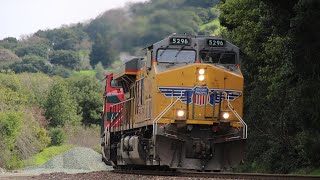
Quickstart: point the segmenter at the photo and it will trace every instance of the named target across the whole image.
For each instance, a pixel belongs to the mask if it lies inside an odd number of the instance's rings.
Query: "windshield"
[[[236,64],[236,54],[233,52],[224,52],[210,51],[200,51],[200,57],[202,62],[205,63],[211,63],[228,64]]]
[[[196,52],[192,50],[188,50],[170,49],[159,49],[157,55],[157,60],[158,62],[167,63],[188,63],[195,62],[196,54]]]

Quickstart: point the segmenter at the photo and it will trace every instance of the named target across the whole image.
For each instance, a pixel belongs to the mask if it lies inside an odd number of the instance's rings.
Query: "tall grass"
[[[41,165],[45,163],[52,158],[69,150],[75,146],[69,145],[63,145],[61,146],[53,146],[45,148],[44,150],[37,154],[33,156],[29,159],[24,161],[25,166],[36,166]]]
[[[314,170],[308,175],[311,175],[320,176],[320,168],[318,168]]]
[[[64,129],[67,137],[66,143],[69,144],[76,146],[82,147],[86,147],[94,149],[98,146],[96,145],[100,145],[100,128],[101,127],[92,125],[91,127],[79,126],[71,126],[67,125]]]
[[[82,70],[78,71],[73,71],[73,76],[84,76],[95,77],[96,73],[96,71],[94,70]]]

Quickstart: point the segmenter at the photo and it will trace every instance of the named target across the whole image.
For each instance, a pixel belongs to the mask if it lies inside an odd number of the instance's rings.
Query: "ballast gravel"
[[[130,174],[121,174],[112,172],[113,168],[104,164],[101,160],[101,155],[93,150],[88,148],[78,147],[70,150],[60,155],[54,157],[42,166],[35,168],[29,168],[24,170],[17,173],[8,173],[0,174],[0,179],[15,180],[42,180],[46,179],[51,180],[85,180],[83,179],[103,180],[107,179],[114,180],[152,180],[195,180],[195,179],[199,180],[214,179],[212,178],[186,177],[159,176],[138,175]]]
[[[0,174],[2,174],[6,172],[6,170],[0,167]]]
[[[66,173],[70,174],[77,173],[84,173],[96,171],[106,171],[114,169],[110,166],[104,165],[106,164],[101,161],[101,154],[100,154],[93,150],[89,148],[80,147],[76,147],[60,155],[54,157],[40,167],[32,168],[25,169],[24,173],[25,172],[33,174],[51,173],[56,172]]]

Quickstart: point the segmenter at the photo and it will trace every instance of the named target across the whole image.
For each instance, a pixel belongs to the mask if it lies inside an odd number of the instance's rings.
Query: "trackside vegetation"
[[[102,88],[101,82],[94,77],[80,75],[66,79],[57,76],[53,77],[40,73],[24,73],[18,74],[5,72],[0,74],[0,138],[0,166],[9,169],[19,168],[24,166],[25,160],[49,146],[63,145],[68,139],[64,127],[68,125],[71,126],[90,126],[93,124],[98,124],[100,118],[99,113],[100,113]]]
[[[315,0],[306,1],[302,0],[293,0],[289,3],[285,2],[264,0],[223,0],[220,6],[221,13],[219,18],[221,23],[226,29],[222,34],[242,49],[242,66],[245,78],[245,118],[250,126],[246,162],[242,167],[241,171],[264,172],[272,173],[309,172],[320,167],[320,130],[320,108],[319,104],[320,98],[320,65],[319,61],[320,35],[319,31],[320,25],[319,1]],[[315,170],[315,174],[319,171]]]
[[[57,155],[61,154],[69,150],[74,147],[71,145],[64,145],[60,146],[51,146],[44,149],[39,153],[33,156],[24,162],[26,166],[34,166],[41,165],[45,163],[53,157]]]

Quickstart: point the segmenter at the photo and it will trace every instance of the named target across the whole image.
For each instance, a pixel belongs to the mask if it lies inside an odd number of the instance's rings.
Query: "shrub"
[[[50,144],[50,138],[47,132],[44,128],[41,128],[39,124],[35,119],[34,115],[30,112],[31,113],[25,113],[23,122],[21,130],[18,137],[17,136],[15,148],[17,151],[21,159],[26,159],[31,156],[37,153],[43,149],[47,147],[48,144]]]
[[[61,145],[65,142],[66,136],[63,130],[64,129],[58,128],[53,128],[51,129],[50,129],[51,145],[52,146],[57,146]]]
[[[72,97],[71,94],[68,89],[67,86],[62,83],[61,83],[54,85],[50,91],[47,101],[45,105],[46,110],[45,114],[46,118],[50,120],[49,126],[54,127],[60,127],[70,123],[71,124],[76,124],[80,123],[82,117],[77,114],[77,110],[76,103]]]
[[[0,112],[0,165],[3,166],[8,169],[12,169],[16,167],[21,167],[21,164],[18,157],[15,149],[16,139],[19,134],[20,131],[22,126],[23,117],[23,113],[19,112],[10,111],[6,112]]]
[[[0,64],[12,64],[12,63],[21,61],[17,55],[16,55],[11,51],[7,49],[4,49],[0,48]]]
[[[100,146],[100,126],[92,125],[91,127],[79,126],[81,125],[75,126],[68,125],[63,128],[65,130],[67,138],[66,142],[68,143],[66,144],[71,144],[75,146],[85,147],[92,148],[96,150],[98,146],[99,144]]]
[[[101,100],[101,94],[103,94],[103,86],[100,85],[98,80],[97,80],[93,77],[86,76],[82,75],[77,77],[71,78],[69,80],[69,88],[71,93],[76,101],[78,109],[79,114],[83,115],[82,116],[82,123],[87,126],[100,123],[101,115],[101,110],[103,106],[103,104]]]

